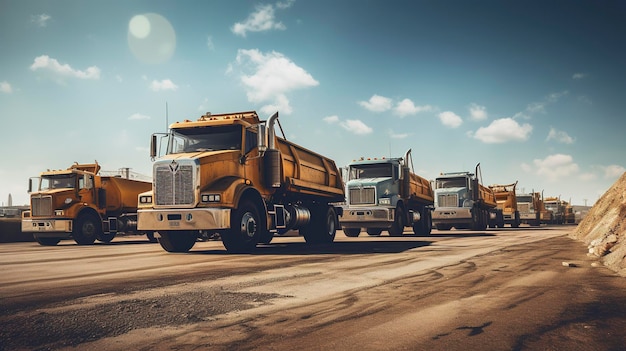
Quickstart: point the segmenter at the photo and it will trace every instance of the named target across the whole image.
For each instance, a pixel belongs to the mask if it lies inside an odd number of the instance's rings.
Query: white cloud
[[[271,5],[260,5],[256,7],[256,11],[251,13],[245,21],[236,23],[230,28],[233,33],[242,37],[246,37],[247,32],[260,32],[274,29],[277,30],[285,30],[286,26],[282,22],[276,21],[275,14],[275,10],[274,6],[270,4]],[[279,2],[276,4],[276,8],[281,9],[285,9],[291,6],[294,1],[288,1],[284,2]]]
[[[572,79],[577,80],[583,79],[583,78],[587,77],[587,74],[583,73],[575,73],[572,75]]]
[[[215,50],[215,46],[214,45],[212,36],[208,36],[207,39],[207,46],[209,50],[213,51]]]
[[[572,176],[578,172],[579,166],[573,162],[573,156],[561,154],[555,154],[546,157],[545,159],[537,159],[533,160],[533,166],[526,164],[522,164],[522,169],[528,172],[533,173],[539,176],[544,177],[549,181],[553,182],[565,179]]]
[[[404,117],[408,115],[414,115],[418,113],[423,112],[432,111],[433,107],[429,105],[416,106],[412,100],[405,98],[397,104],[393,112],[401,117]],[[369,103],[361,102],[362,106],[364,103],[369,105],[372,101],[371,98]]]
[[[324,121],[329,124],[334,124],[339,122],[339,117],[336,115],[331,115],[333,116],[328,116],[323,118]]]
[[[606,167],[603,167],[605,175],[605,178],[617,178],[621,176],[626,170],[623,166],[615,165],[610,165]]]
[[[410,136],[412,134],[408,133],[394,133],[394,132],[390,130],[389,135],[392,139],[404,139]]]
[[[341,121],[340,124],[343,128],[352,133],[359,135],[365,135],[369,134],[373,132],[373,129],[361,121],[359,120],[348,120],[344,121]]]
[[[450,111],[445,111],[441,113],[438,116],[440,120],[443,125],[448,127],[455,128],[459,127],[462,123],[463,122],[461,118],[461,117]]]
[[[540,113],[545,114],[547,105],[558,102],[560,98],[569,94],[569,91],[561,91],[563,92],[552,93],[545,97],[544,101],[537,102],[533,102],[527,105],[526,110],[516,113],[513,117],[513,119],[529,119],[535,114]]]
[[[156,92],[157,91],[176,91],[179,87],[169,79],[165,79],[160,81],[154,80],[152,81],[149,87],[152,90]]]
[[[479,105],[475,103],[471,103],[469,107],[470,115],[471,115],[471,119],[475,121],[479,121],[486,120],[488,117],[487,110],[486,112],[486,107]]]
[[[579,179],[582,181],[591,181],[596,179],[596,175],[593,173],[584,173],[579,175]]]
[[[128,117],[129,120],[142,120],[151,119],[151,117],[149,116],[138,113],[135,113]]]
[[[475,138],[485,143],[503,143],[511,141],[524,141],[528,139],[533,128],[530,124],[519,125],[513,118],[503,118],[495,120],[488,126],[479,128],[474,135]]]
[[[389,98],[381,96],[375,94],[367,101],[363,101],[357,102],[362,106],[367,109],[373,112],[381,112],[389,110],[392,106],[392,100]]]
[[[551,128],[546,139],[546,141],[554,140],[561,143],[567,144],[571,144],[574,142],[574,138],[573,138],[563,131],[559,131],[553,128]]]
[[[243,71],[251,71],[249,74],[242,72],[241,81],[246,88],[248,101],[255,103],[269,102],[271,104],[262,109],[281,108],[281,112],[288,114],[292,112],[286,94],[293,90],[316,86],[320,84],[310,74],[280,53],[274,51],[269,53],[265,54],[256,49],[250,50],[243,50],[239,49],[236,59],[236,63],[241,67]]]
[[[12,87],[10,83],[6,81],[2,81],[1,83],[0,81],[0,92],[9,94],[13,92],[13,91]]]
[[[59,78],[68,77],[82,79],[91,79],[98,80],[100,77],[100,69],[96,66],[92,66],[83,71],[73,69],[69,64],[60,64],[57,60],[46,55],[41,55],[43,56],[36,57],[33,63],[29,68],[33,71],[42,70],[52,74]]]
[[[32,15],[31,18],[31,22],[34,23],[40,27],[46,27],[48,23],[48,22],[51,18],[52,17],[46,14],[41,14],[39,15]]]

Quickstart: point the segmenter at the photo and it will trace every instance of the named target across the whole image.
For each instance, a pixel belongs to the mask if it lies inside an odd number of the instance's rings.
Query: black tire
[[[264,244],[270,244],[274,236],[274,233],[267,230],[263,230],[265,228],[261,228],[262,232],[260,235],[259,242],[259,243]]]
[[[439,224],[437,226],[436,224],[436,229],[439,230],[443,231],[447,231],[451,230],[452,226],[451,225]]]
[[[36,234],[33,235],[34,238],[40,245],[45,246],[54,246],[58,244],[61,240],[60,238],[46,237],[40,237]]]
[[[395,209],[394,221],[392,225],[388,230],[389,235],[395,237],[403,235],[405,223],[403,209],[399,207]]]
[[[333,206],[321,205],[313,209],[310,222],[308,225],[300,229],[300,232],[304,237],[307,244],[325,244],[333,242],[336,234],[337,222],[337,216]]]
[[[106,243],[109,243],[115,238],[116,234],[117,233],[106,233],[108,234],[102,233],[97,238],[98,241]]]
[[[163,249],[168,252],[174,252],[178,253],[183,252],[188,252],[195,244],[197,240],[197,236],[196,232],[192,231],[163,231],[158,233],[161,235],[158,241]]]
[[[357,237],[360,235],[361,229],[362,228],[342,228],[343,232],[344,232],[345,236],[350,237]]]
[[[158,240],[155,236],[154,232],[150,232],[146,233],[146,235],[147,238],[150,243],[157,243],[158,241]]]
[[[366,231],[368,235],[373,236],[380,236],[383,230],[380,228],[366,228],[368,229]]]
[[[421,214],[420,212],[421,217],[420,221],[413,224],[413,231],[415,235],[420,236],[427,236],[431,234],[432,228],[432,223],[430,210],[426,208],[423,208]]]
[[[92,214],[83,214],[75,221],[73,229],[72,235],[74,239],[78,245],[92,245],[98,237],[102,237],[102,224],[100,220],[96,215]]]
[[[240,203],[237,209],[233,210],[231,214],[231,227],[222,234],[222,241],[227,251],[234,253],[248,253],[254,250],[261,237],[262,228],[262,224],[260,220],[259,211],[252,201],[244,199]]]

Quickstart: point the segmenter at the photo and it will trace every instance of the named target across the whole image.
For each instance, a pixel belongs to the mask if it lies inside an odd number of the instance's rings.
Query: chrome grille
[[[375,188],[371,187],[365,188],[349,188],[350,203],[351,205],[370,204],[375,204]]]
[[[520,213],[530,213],[530,204],[528,203],[518,203],[518,209]]]
[[[39,216],[51,216],[53,212],[52,205],[52,196],[44,196],[42,197],[34,197],[31,199],[32,213],[32,217]]]
[[[179,164],[176,172],[171,171],[170,164],[155,165],[154,190],[155,188],[155,201],[156,205],[192,205],[195,203],[194,194],[194,165],[185,165]]]
[[[458,200],[458,195],[456,194],[439,194],[437,199],[438,201],[438,206],[441,207],[459,207]]]

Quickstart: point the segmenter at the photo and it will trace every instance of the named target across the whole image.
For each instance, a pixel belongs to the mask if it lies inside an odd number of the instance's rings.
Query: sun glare
[[[174,29],[168,20],[159,14],[150,13],[133,16],[129,22],[128,29],[128,41],[129,47],[134,56],[140,61],[145,63],[156,64],[163,63],[169,60],[172,56],[176,48],[176,37]]]

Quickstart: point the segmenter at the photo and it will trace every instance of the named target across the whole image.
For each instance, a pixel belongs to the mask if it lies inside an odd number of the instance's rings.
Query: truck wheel
[[[266,244],[270,244],[274,236],[274,233],[266,230],[260,235],[259,243]]]
[[[436,225],[436,227],[437,230],[447,231],[451,230],[452,226],[451,225],[440,224]]]
[[[368,235],[373,236],[380,236],[382,232],[382,229],[380,228],[367,228],[366,232],[367,232]]]
[[[260,239],[261,231],[261,223],[258,210],[254,204],[249,200],[242,200],[236,210],[232,211],[231,220],[231,228],[223,233],[222,237],[222,241],[227,251],[235,253],[247,253],[252,251],[256,246]]]
[[[39,237],[37,234],[33,235],[34,238],[40,245],[45,246],[53,246],[57,245],[60,241],[61,240],[60,238],[46,237]]]
[[[160,236],[158,240],[161,246],[165,251],[170,252],[188,252],[194,245],[197,240],[197,234],[193,231],[162,231],[164,232],[159,232]]]
[[[424,208],[421,213],[421,220],[413,224],[413,231],[415,235],[420,236],[427,236],[431,234],[432,228],[432,222],[430,212],[430,210]]]
[[[102,231],[101,222],[98,217],[92,214],[84,214],[77,219],[75,223],[73,230],[72,235],[74,239],[78,245],[92,245],[96,239],[102,235]]]
[[[112,241],[115,238],[116,234],[117,233],[110,233],[106,234],[102,233],[97,238],[97,240],[101,242],[108,243]]]
[[[392,225],[388,230],[389,235],[392,236],[400,236],[403,234],[404,228],[404,216],[403,211],[401,207],[399,207],[395,209],[394,221]]]
[[[360,233],[361,229],[362,228],[342,228],[342,229],[344,233],[347,237],[358,237]]]
[[[332,206],[320,206],[315,209],[314,208],[311,214],[311,220],[309,224],[301,229],[300,231],[308,244],[325,244],[333,242],[336,234],[337,220],[336,212]]]
[[[158,242],[157,238],[155,236],[154,232],[150,232],[146,233],[146,235],[147,238],[150,243],[154,243]]]

